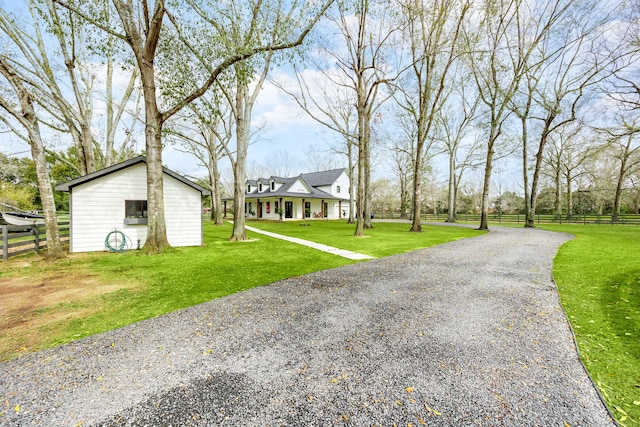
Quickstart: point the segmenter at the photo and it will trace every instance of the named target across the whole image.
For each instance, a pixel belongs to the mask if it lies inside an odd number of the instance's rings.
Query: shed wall
[[[105,250],[105,239],[109,233],[115,230],[122,231],[131,241],[131,249],[135,249],[138,245],[143,246],[147,236],[147,224],[125,225],[125,200],[147,200],[146,181],[146,165],[141,163],[82,184],[72,188],[70,201],[71,221],[70,252],[84,252]],[[201,193],[164,173],[165,209],[168,242],[173,246],[193,246],[202,244],[202,226]]]

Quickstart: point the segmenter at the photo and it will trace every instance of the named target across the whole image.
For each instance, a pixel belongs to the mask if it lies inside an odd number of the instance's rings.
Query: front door
[[[285,201],[285,218],[293,218],[293,202],[289,201]]]

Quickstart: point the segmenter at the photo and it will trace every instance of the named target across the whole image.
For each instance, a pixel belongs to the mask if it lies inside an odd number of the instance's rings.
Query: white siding
[[[349,179],[347,173],[343,172],[336,181],[332,184],[330,193],[338,197],[342,198],[349,199]],[[338,185],[340,188],[340,193],[337,192]]]
[[[298,179],[290,186],[290,187],[288,191],[292,193],[305,193],[309,194],[310,192],[305,185],[302,180]]]
[[[71,227],[70,248],[71,252],[84,252],[105,250],[105,239],[109,233],[115,230],[122,231],[131,241],[131,248],[135,250],[140,240],[140,246],[144,245],[147,235],[147,225],[125,225],[125,200],[147,200],[146,183],[146,163],[141,163],[71,188]],[[200,192],[165,174],[164,179],[165,203],[165,216],[169,243],[174,246],[202,245],[202,236],[201,197]]]
[[[177,247],[180,246],[197,246],[202,245],[202,195],[199,191],[177,180],[164,173],[164,195],[165,217],[167,229],[167,235],[170,245]]]

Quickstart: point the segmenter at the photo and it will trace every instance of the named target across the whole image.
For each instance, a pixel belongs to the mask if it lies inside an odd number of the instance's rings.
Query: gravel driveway
[[[552,258],[569,235],[541,231],[495,227],[488,234],[427,249],[285,280],[0,364],[0,424],[4,426],[199,426],[218,425],[241,426],[410,426],[615,426],[580,362],[551,276]]]

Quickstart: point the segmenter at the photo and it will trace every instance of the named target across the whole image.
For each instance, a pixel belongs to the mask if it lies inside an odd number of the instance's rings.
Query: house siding
[[[302,194],[300,198],[282,197],[284,198],[274,197],[267,197],[259,199],[262,206],[262,214],[261,218],[267,220],[276,220],[280,218],[275,209],[275,203],[281,200],[283,209],[285,202],[293,202],[293,218],[285,218],[283,214],[283,219],[305,219],[305,210],[303,200],[310,203],[310,209],[311,211],[309,219],[321,219],[322,205],[322,199],[305,199]],[[330,199],[324,200],[327,205],[327,219],[334,219],[347,218],[349,214],[349,202],[345,200],[341,201],[337,201]],[[252,199],[246,203],[248,207],[250,203],[255,215],[246,214],[247,218],[253,219],[260,218],[260,214],[258,211],[258,199]],[[270,213],[267,213],[266,207],[268,201],[271,204]],[[346,213],[342,214],[341,209]]]
[[[131,249],[143,246],[147,236],[147,224],[131,225],[124,224],[125,212],[125,200],[147,200],[146,181],[146,165],[141,163],[76,186],[71,189],[71,221],[70,252],[85,252],[105,250],[105,239],[109,233],[115,230],[123,232],[131,242]],[[165,218],[167,227],[167,239],[172,246],[189,246],[202,244],[201,195],[199,191],[190,187],[164,173]]]

